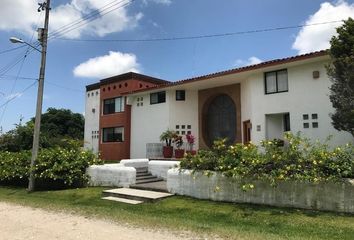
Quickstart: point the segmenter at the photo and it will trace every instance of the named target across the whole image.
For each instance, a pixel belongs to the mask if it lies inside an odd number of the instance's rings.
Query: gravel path
[[[165,240],[192,239],[198,239],[187,237],[187,233],[178,236],[169,232],[163,231],[153,231],[145,229],[136,228],[106,221],[78,216],[66,213],[60,213],[17,205],[0,202],[0,240],[28,240],[32,239],[41,240],[52,240],[56,239],[65,240],[75,240],[79,239],[90,240],[98,240],[102,239],[107,240],[118,240],[122,239],[127,240],[137,240],[141,239],[148,240],[156,240],[160,239]]]

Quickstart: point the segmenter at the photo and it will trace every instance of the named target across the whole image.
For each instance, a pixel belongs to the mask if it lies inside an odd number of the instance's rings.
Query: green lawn
[[[342,239],[354,240],[354,216],[339,214],[257,206],[251,205],[222,203],[198,200],[184,197],[172,197],[156,203],[149,203],[138,205],[130,205],[107,201],[100,199],[102,188],[89,188],[58,191],[45,191],[28,194],[24,188],[16,188],[0,187],[0,201],[10,202],[48,209],[73,211],[83,215],[109,219],[119,222],[127,222],[133,225],[155,228],[166,228],[172,230],[188,230],[202,234],[215,234],[228,239]]]

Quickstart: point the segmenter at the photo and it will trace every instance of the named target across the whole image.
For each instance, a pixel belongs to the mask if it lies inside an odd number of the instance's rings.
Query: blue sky
[[[319,25],[310,27],[260,33],[237,35],[224,37],[174,41],[138,42],[85,42],[72,40],[94,39],[142,39],[180,37],[245,31],[324,22],[340,20],[349,16],[354,17],[354,1],[286,0],[193,0],[137,0],[60,37],[71,39],[67,40],[53,39],[49,41],[43,111],[49,107],[68,108],[75,112],[84,113],[84,98],[85,85],[96,82],[101,78],[132,70],[164,79],[174,81],[254,63],[328,48],[328,38],[334,34],[334,28],[340,23]],[[29,79],[15,79],[16,75],[29,78],[37,78],[39,69],[40,54],[32,51],[25,59],[3,75],[5,66],[24,55],[26,48],[0,54],[0,124],[5,132],[12,128],[14,124],[19,122],[21,115],[25,121],[34,116],[37,85],[23,92],[33,81]],[[17,46],[8,41],[9,37],[16,36],[30,42],[37,25],[41,26],[44,15],[37,13],[37,1],[5,0],[0,11],[0,52]],[[52,0],[52,8],[50,22],[50,33],[64,25],[71,23],[84,15],[105,5],[114,2],[119,6],[129,1],[97,0]],[[18,96],[6,105],[2,106],[6,101],[14,96]]]

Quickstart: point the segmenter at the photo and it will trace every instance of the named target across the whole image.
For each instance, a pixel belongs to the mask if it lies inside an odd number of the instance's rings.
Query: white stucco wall
[[[334,111],[328,96],[331,83],[327,76],[325,68],[326,61],[321,62],[309,63],[293,67],[287,67],[289,92],[270,94],[266,95],[264,92],[264,77],[263,72],[255,75],[251,78],[247,80],[248,89],[251,93],[242,92],[243,97],[242,99],[246,100],[248,95],[251,94],[251,112],[246,111],[247,105],[242,101],[242,110],[250,115],[252,126],[252,132],[251,134],[252,142],[257,143],[266,138],[266,114],[273,114],[290,112],[290,123],[291,131],[295,133],[300,131],[306,136],[312,139],[317,139],[324,140],[330,135],[334,135],[330,145],[334,145],[344,144],[353,140],[353,138],[349,133],[339,132],[333,128],[329,114]],[[314,80],[312,76],[313,71],[320,71],[320,78]],[[318,114],[318,120],[312,120],[310,115],[314,113]],[[309,121],[303,121],[303,114],[309,114]],[[308,122],[311,128],[303,128],[303,122]],[[318,128],[312,128],[312,122],[318,122]],[[257,131],[257,125],[261,125],[261,131]],[[283,66],[279,66],[278,69],[284,68]],[[246,87],[241,89],[247,89]]]
[[[168,91],[169,103],[170,107],[169,118],[169,128],[176,131],[179,131],[181,136],[183,131],[186,133],[183,136],[183,140],[186,146],[187,141],[185,136],[189,130],[195,137],[195,142],[194,149],[198,148],[199,144],[198,143],[198,135],[199,137],[198,130],[198,91],[192,90],[186,90],[182,88],[178,90],[185,90],[185,101],[176,101],[176,91],[174,90]],[[187,125],[191,125],[191,129],[187,129]],[[176,125],[179,125],[179,129],[176,129]],[[184,125],[186,129],[180,129]]]
[[[159,137],[163,131],[168,129],[173,130],[179,130],[180,132],[185,131],[185,135],[189,130],[194,136],[198,137],[198,91],[186,90],[185,95],[186,96],[185,101],[176,101],[176,97],[175,95],[176,89],[166,91],[166,102],[158,104],[150,105],[150,94],[144,94],[132,97],[130,100],[132,105],[131,136],[131,158],[139,158],[146,157],[146,143],[159,143]],[[196,137],[195,148],[198,146],[198,140]],[[176,129],[176,125],[180,125],[180,129]],[[187,125],[191,125],[191,129],[187,129]],[[181,129],[182,125],[184,125],[186,129]],[[184,142],[186,143],[186,139],[183,135]],[[178,90],[184,90],[183,88]],[[141,102],[144,104],[141,106]],[[138,102],[140,103],[138,107]]]
[[[133,97],[130,97],[129,102],[130,100],[132,106],[131,111],[131,149],[130,158],[142,158],[146,157],[146,144],[159,142],[159,137],[162,132],[166,130],[169,126],[169,99],[166,95],[166,102],[164,103],[150,105],[150,94],[145,94]],[[143,98],[143,101],[140,100],[139,103],[143,102],[143,105],[137,106],[138,100],[137,102],[138,97],[139,99]]]
[[[100,102],[100,89],[96,89],[91,91],[86,92],[85,97],[85,120],[84,143],[84,148],[90,150],[91,150],[95,153],[98,153],[99,135],[99,118],[100,110],[99,106]]]

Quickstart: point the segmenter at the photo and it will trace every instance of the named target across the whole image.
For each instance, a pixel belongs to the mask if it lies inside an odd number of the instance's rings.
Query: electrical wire
[[[276,31],[292,29],[298,28],[315,26],[319,25],[332,24],[342,22],[345,20],[338,20],[336,21],[322,22],[310,24],[297,25],[291,26],[279,27],[253,30],[234,32],[216,34],[200,35],[191,36],[173,37],[161,38],[139,39],[77,39],[59,38],[56,39],[60,40],[70,41],[85,42],[143,42],[166,41],[189,40],[208,38],[212,38],[223,37],[238,35],[250,34]]]
[[[127,0],[122,0],[118,2],[109,7],[104,7],[97,10],[93,11],[89,14],[85,15],[83,18],[73,22],[66,27],[61,27],[62,29],[53,33],[49,34],[48,39],[49,40],[62,36],[87,24],[114,11],[123,7],[127,6],[136,0],[130,0],[122,5],[118,5],[120,4]],[[109,5],[117,1],[114,1],[109,4],[106,5]]]
[[[84,93],[86,92],[78,89],[72,88],[71,88],[64,86],[58,84],[53,82],[47,81],[46,82],[47,84],[60,88],[72,91]]]
[[[0,54],[4,54],[10,52],[20,49],[25,47],[27,46],[23,45],[18,47],[17,47],[5,50],[1,51],[0,50]]]
[[[20,96],[21,96],[28,90],[36,84],[37,84],[37,81],[33,83],[28,86],[17,95],[14,96],[9,99],[4,103],[0,105],[0,108],[2,108],[8,104],[10,102],[14,100]]]

